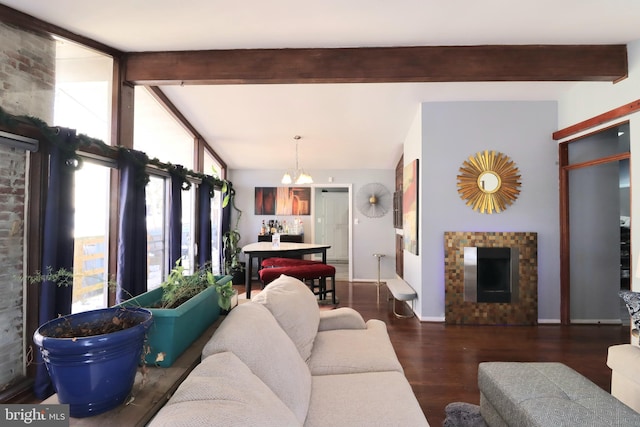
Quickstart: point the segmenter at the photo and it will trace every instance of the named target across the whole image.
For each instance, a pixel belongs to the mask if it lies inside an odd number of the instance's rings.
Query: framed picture
[[[255,208],[254,210],[256,215],[275,215],[276,209],[276,187],[255,187]]]
[[[310,215],[311,187],[255,187],[255,215],[292,215],[296,216],[303,215]]]
[[[419,213],[418,208],[418,158],[404,167],[403,174],[403,194],[402,198],[403,214],[403,224],[404,248],[411,253],[417,255],[419,254],[418,237],[418,217]]]

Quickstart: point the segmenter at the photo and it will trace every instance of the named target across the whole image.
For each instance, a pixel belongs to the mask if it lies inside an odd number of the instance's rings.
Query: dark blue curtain
[[[184,178],[178,173],[171,173],[169,200],[169,270],[174,268],[176,261],[180,259],[182,255],[181,251],[182,241],[182,193]],[[177,166],[178,171],[182,170],[182,166]]]
[[[119,168],[121,175],[120,185],[118,245],[116,304],[145,292],[147,288],[147,238],[146,215],[146,185],[149,178],[144,169],[149,160],[144,153],[131,150],[120,150],[119,155]]]
[[[73,145],[75,138],[75,131],[67,129],[58,129],[58,144],[50,144],[48,187],[46,195],[44,218],[43,250],[41,272],[46,276],[47,272],[55,272],[62,269],[73,272],[74,230],[74,172],[77,165],[72,153],[64,149]],[[72,293],[72,286],[59,286],[55,283],[50,281],[43,281],[40,286],[39,307],[39,324],[41,325],[50,320],[71,313]],[[34,387],[34,393],[39,399],[44,399],[55,392],[39,351],[35,355],[37,369]]]
[[[197,219],[199,228],[198,243],[198,266],[201,267],[212,261],[212,234],[211,211],[211,199],[213,195],[213,187],[211,183],[205,180],[198,187],[198,215]]]

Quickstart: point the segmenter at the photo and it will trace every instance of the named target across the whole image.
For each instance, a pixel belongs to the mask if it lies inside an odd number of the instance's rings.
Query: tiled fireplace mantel
[[[508,325],[532,325],[537,323],[537,233],[533,232],[445,232],[444,238],[445,248],[445,324]],[[518,248],[519,260],[518,301],[505,303],[485,303],[469,302],[464,300],[464,247],[489,247]]]

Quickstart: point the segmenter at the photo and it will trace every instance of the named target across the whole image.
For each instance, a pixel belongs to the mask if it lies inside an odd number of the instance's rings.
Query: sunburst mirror
[[[460,168],[460,173],[457,177],[458,192],[461,198],[466,201],[466,205],[471,206],[473,210],[489,214],[502,212],[518,198],[521,186],[519,171],[514,162],[507,156],[499,152],[485,150],[477,153],[464,162]]]

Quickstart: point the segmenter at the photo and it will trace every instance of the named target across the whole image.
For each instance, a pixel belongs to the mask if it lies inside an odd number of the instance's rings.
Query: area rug
[[[480,413],[480,406],[463,402],[454,402],[449,404],[445,408],[446,417],[443,423],[443,427],[488,427]]]

